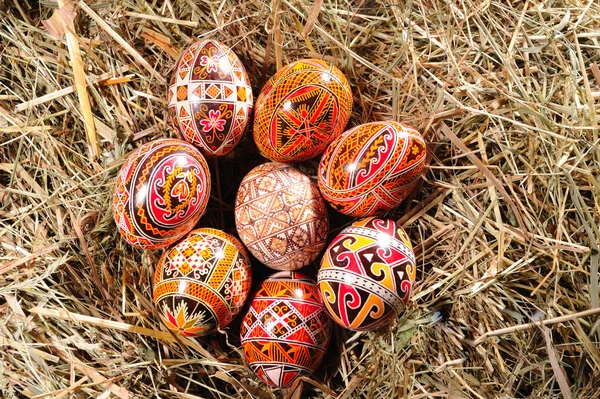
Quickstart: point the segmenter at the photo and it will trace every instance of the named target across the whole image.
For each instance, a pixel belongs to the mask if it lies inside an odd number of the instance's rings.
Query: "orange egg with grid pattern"
[[[249,120],[253,104],[253,95],[246,70],[237,55],[228,46],[214,40],[203,40],[190,45],[182,54],[173,73],[167,97],[170,121],[182,138],[195,145],[206,156],[222,156],[230,152],[242,139]]]
[[[117,177],[113,194],[113,217],[121,235],[129,244],[137,248],[152,250],[167,247],[181,238],[193,228],[205,211],[210,195],[210,173],[205,159],[198,149],[186,141],[169,139],[158,139],[142,145],[127,158]]]
[[[240,238],[254,256],[262,263],[271,268],[281,270],[294,270],[306,266],[316,259],[326,245],[329,225],[328,211],[316,185],[309,177],[289,164],[270,162],[255,167],[243,179],[239,187],[235,203],[235,223]]]
[[[250,260],[243,245],[233,236],[217,229],[207,228],[194,229],[185,239],[166,251],[161,257],[156,268],[153,294],[154,302],[164,324],[175,333],[185,336],[204,336],[226,327],[242,308],[249,294],[252,274]]]
[[[322,153],[332,140],[342,133],[350,117],[352,106],[352,92],[346,78],[338,68],[323,61],[315,59],[304,59],[285,66],[274,75],[263,88],[256,102],[253,129],[254,139],[260,153],[265,157],[273,161],[284,162],[298,162],[310,159]]]
[[[420,176],[425,169],[426,151],[426,144],[422,136],[416,129],[395,121],[382,121],[360,125],[345,132],[330,144],[320,160],[318,175],[319,187],[324,198],[333,208],[342,213],[355,217],[362,217],[378,215],[390,210],[400,204],[416,185]]]
[[[245,357],[250,367],[263,381],[272,386],[279,387],[289,387],[300,375],[309,375],[314,372],[321,362],[329,344],[331,333],[331,322],[326,312],[316,283],[302,274],[291,271],[283,271],[275,274],[260,284],[241,325],[241,342]]]

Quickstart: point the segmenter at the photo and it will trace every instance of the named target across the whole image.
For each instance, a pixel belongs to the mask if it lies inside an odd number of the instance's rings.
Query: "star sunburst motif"
[[[210,324],[206,323],[205,318],[205,312],[201,311],[194,315],[191,315],[188,310],[186,302],[180,302],[176,309],[176,312],[171,312],[171,308],[165,305],[163,311],[165,316],[164,320],[167,327],[172,330],[181,335],[188,336],[195,336],[203,334],[210,329]]]

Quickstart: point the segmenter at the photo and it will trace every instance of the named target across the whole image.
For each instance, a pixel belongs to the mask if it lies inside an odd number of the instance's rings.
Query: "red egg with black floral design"
[[[172,77],[167,95],[170,121],[182,138],[193,144],[206,156],[221,156],[227,154],[239,143],[245,132],[252,109],[253,97],[247,73],[238,56],[228,46],[214,40],[202,40],[191,45],[184,51],[178,62]]]

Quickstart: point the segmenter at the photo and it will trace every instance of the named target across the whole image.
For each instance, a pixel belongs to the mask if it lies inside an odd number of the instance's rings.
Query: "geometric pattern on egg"
[[[319,187],[324,198],[337,211],[355,217],[362,217],[379,215],[396,207],[411,192],[425,168],[426,152],[426,144],[420,133],[413,128],[394,121],[381,121],[360,125],[347,131],[331,143],[321,158],[318,175]]]
[[[355,222],[344,230],[332,241],[323,258],[318,275],[318,281],[324,303],[332,319],[341,326],[356,331],[373,330],[387,324],[401,312],[410,297],[416,276],[416,268],[415,257],[410,240],[405,231],[392,220],[370,217]]]
[[[205,40],[194,43],[184,51],[173,74],[167,96],[170,121],[182,138],[196,146],[206,156],[223,156],[232,150],[239,142],[243,136],[250,118],[253,102],[252,90],[245,68],[235,53],[228,46],[213,40]]]

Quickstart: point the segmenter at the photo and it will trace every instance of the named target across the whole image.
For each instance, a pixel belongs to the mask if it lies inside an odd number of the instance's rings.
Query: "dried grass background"
[[[0,394],[3,398],[231,398],[318,397],[359,398],[600,398],[600,372],[598,268],[600,233],[600,144],[598,136],[600,101],[600,6],[596,0],[480,0],[337,1],[277,0],[269,1],[119,0],[78,3],[71,37],[53,38],[42,23],[59,7],[55,1],[2,0],[0,8]],[[179,51],[200,37],[212,37],[233,47],[245,64],[256,93],[278,66],[307,56],[326,59],[344,71],[352,85],[356,105],[349,126],[380,119],[402,120],[420,129],[430,144],[430,167],[420,188],[391,215],[402,222],[412,236],[419,263],[417,286],[408,309],[388,331],[357,334],[337,329],[326,361],[313,378],[289,391],[270,390],[246,369],[239,350],[238,320],[224,333],[197,340],[179,340],[163,330],[151,304],[151,277],[158,254],[133,250],[120,239],[110,213],[112,183],[127,153],[146,141],[175,134],[166,124],[165,84]],[[213,191],[209,211],[200,223],[233,231],[232,203],[238,183],[248,169],[259,163],[250,135],[231,156],[209,164],[222,189]],[[75,78],[85,77],[91,113],[82,112]],[[93,121],[101,155],[92,158],[84,121]],[[69,44],[81,51],[81,72],[74,75]],[[337,230],[349,220],[332,214]],[[254,282],[267,275],[258,265]],[[550,318],[550,324],[528,324]]]

